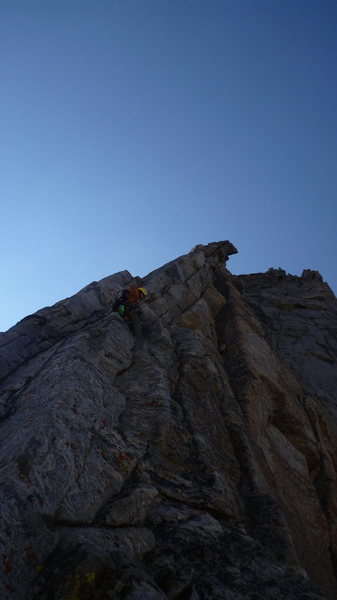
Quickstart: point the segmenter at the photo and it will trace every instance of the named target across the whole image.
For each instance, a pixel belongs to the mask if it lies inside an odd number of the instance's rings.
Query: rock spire
[[[140,280],[126,270],[89,285],[76,295],[26,318],[0,337],[0,469],[1,559],[0,598],[9,600],[337,600],[337,300],[317,272],[306,270],[300,278],[274,268],[263,274],[234,276],[225,268],[228,257],[237,251],[229,241],[200,245]],[[142,307],[142,338],[135,339],[124,321],[112,308],[117,292],[135,282],[150,291]]]

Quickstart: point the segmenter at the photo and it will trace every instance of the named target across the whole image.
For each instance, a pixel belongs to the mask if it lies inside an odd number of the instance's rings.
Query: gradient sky
[[[232,273],[262,272],[273,266],[299,276],[304,268],[316,269],[337,293],[337,1],[329,0],[0,0],[0,206],[1,210],[0,267],[1,304],[0,330],[5,330],[27,315],[73,294],[92,281],[125,269],[140,277],[189,250],[196,244],[229,239],[240,251],[227,264]]]

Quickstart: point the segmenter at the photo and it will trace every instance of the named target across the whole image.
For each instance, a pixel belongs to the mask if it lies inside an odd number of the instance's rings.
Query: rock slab
[[[0,337],[0,468],[1,560],[0,597],[6,600],[337,600],[337,546],[337,300],[318,274],[307,270],[299,278],[274,269],[264,274],[232,276],[225,264],[236,248],[228,241],[199,246],[140,280],[125,271],[89,285],[78,294],[28,317]],[[133,282],[150,290],[142,308],[142,338],[135,339],[122,318],[111,309],[117,292]]]

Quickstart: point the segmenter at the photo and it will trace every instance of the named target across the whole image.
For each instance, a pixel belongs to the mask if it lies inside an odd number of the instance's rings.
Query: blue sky
[[[74,293],[92,281],[125,269],[140,277],[198,244],[229,239],[240,251],[227,265],[233,273],[263,272],[272,266],[300,276],[303,268],[318,269],[336,293],[337,200],[337,2],[329,0],[0,0],[0,125],[1,293],[0,330],[5,330],[25,316]]]

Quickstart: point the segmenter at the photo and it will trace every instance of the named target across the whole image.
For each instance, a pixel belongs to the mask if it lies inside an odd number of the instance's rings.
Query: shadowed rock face
[[[268,273],[233,277],[225,267],[226,259],[237,251],[228,241],[198,247],[140,280],[126,271],[92,284],[73,297],[38,312],[0,336],[0,461],[1,560],[0,597],[5,600],[306,600],[337,600],[337,480],[337,300],[317,273],[306,270],[300,278],[272,268]],[[133,283],[145,285],[150,292],[142,306],[142,338],[135,340],[128,327],[112,307],[117,291]]]

